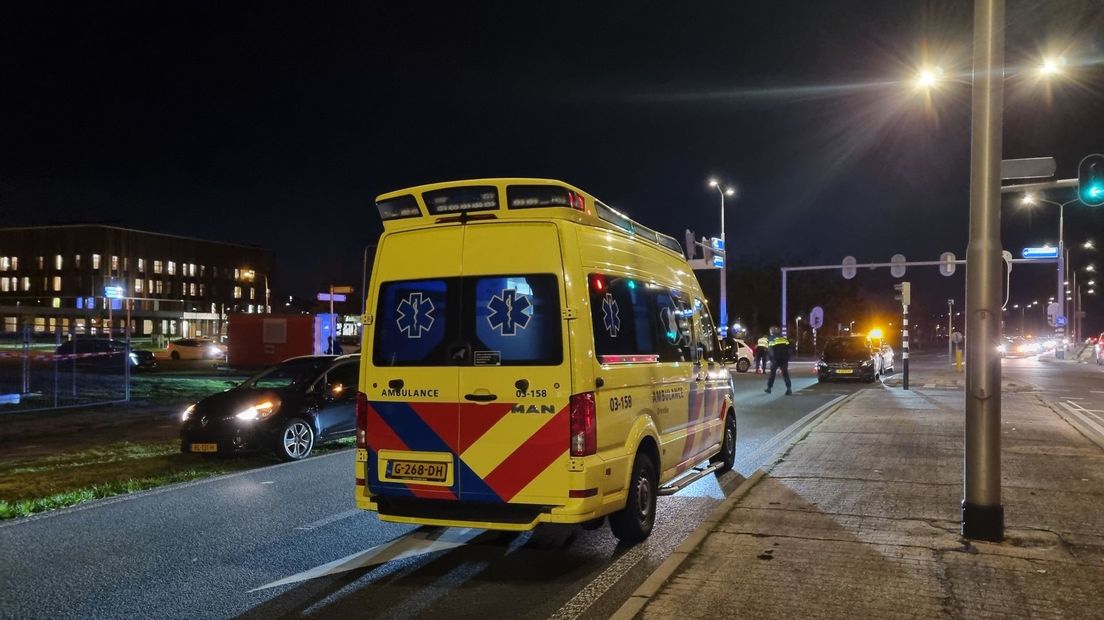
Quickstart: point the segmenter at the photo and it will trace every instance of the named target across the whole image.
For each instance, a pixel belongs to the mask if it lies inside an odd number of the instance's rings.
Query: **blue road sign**
[[[1042,247],[1032,247],[1024,248],[1022,252],[1022,257],[1027,259],[1036,258],[1058,258],[1058,250],[1056,247],[1044,246]]]
[[[713,267],[717,268],[721,268],[725,266],[725,259],[723,255],[713,255],[712,259],[712,263]]]
[[[328,293],[317,293],[317,301],[331,301],[331,295]],[[342,294],[336,294],[336,293],[332,295],[332,301],[337,302],[346,302],[346,295]]]
[[[723,239],[717,238],[710,238],[710,244],[713,250],[724,251],[725,249],[725,243]]]
[[[120,286],[104,286],[104,297],[112,299],[121,299],[125,298],[125,290]]]
[[[1055,322],[1056,326],[1061,327],[1065,327],[1067,323],[1067,319],[1064,315],[1060,315],[1056,317]]]

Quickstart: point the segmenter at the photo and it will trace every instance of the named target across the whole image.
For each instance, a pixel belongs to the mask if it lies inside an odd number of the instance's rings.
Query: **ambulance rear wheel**
[[[654,463],[646,453],[640,452],[635,457],[626,506],[621,510],[610,515],[609,520],[612,533],[623,543],[634,544],[645,540],[651,533],[655,520],[658,477]]]

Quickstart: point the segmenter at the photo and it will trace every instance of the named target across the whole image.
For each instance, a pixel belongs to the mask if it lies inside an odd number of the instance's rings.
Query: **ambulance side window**
[[[716,332],[707,304],[699,300],[695,300],[695,321],[697,338],[696,342],[698,349],[702,352],[702,356],[706,361],[713,362],[715,358],[717,349]]]
[[[656,355],[656,333],[652,297],[644,283],[627,277],[599,274],[590,274],[590,302],[596,353],[599,357],[625,355]]]
[[[689,362],[692,358],[692,315],[684,297],[678,291],[656,290],[655,295],[655,312],[654,317],[657,331],[659,362]]]

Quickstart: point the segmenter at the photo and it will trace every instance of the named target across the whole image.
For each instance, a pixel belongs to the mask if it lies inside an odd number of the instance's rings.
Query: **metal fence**
[[[0,342],[0,414],[17,411],[22,412],[117,403],[129,400],[131,367],[134,363],[130,347],[126,340],[115,340],[73,332],[69,333],[36,334],[28,327],[16,334],[7,334]]]

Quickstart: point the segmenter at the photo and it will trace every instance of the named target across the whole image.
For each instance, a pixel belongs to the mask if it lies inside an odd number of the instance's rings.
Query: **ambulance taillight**
[[[586,456],[595,454],[597,445],[596,434],[596,412],[595,397],[592,391],[571,396],[569,408],[570,414],[570,448],[571,456],[576,457]]]
[[[368,401],[367,395],[362,392],[358,392],[356,397],[355,412],[355,443],[357,448],[366,448],[366,429],[367,423]]]

